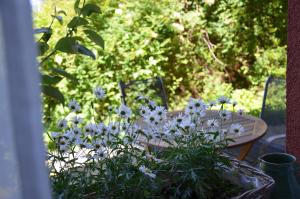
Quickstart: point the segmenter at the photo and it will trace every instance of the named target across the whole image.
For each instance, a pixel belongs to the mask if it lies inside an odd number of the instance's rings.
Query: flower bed
[[[222,128],[224,120],[230,120],[231,114],[224,108],[228,107],[234,109],[237,104],[224,97],[219,98],[216,102],[205,104],[202,100],[191,98],[184,113],[172,118],[167,118],[167,111],[145,97],[138,97],[136,102],[142,104],[138,110],[134,111],[123,104],[118,108],[108,110],[110,117],[103,121],[83,122],[80,112],[80,106],[74,99],[69,103],[70,113],[66,118],[59,121],[58,126],[62,131],[50,133],[51,145],[48,155],[48,161],[54,198],[220,198],[229,198],[239,195],[252,189],[225,177],[232,166],[232,160],[222,154],[222,149],[224,149],[229,141],[226,137],[227,132],[242,134],[244,130],[243,126],[239,124],[233,124],[227,129]],[[163,150],[145,151],[140,140],[141,135],[149,141],[155,138],[168,143],[173,146]],[[217,105],[220,109],[218,117],[204,122],[203,118],[207,110]],[[100,87],[93,92],[100,101],[106,94]],[[140,126],[136,121],[142,120],[147,126]]]

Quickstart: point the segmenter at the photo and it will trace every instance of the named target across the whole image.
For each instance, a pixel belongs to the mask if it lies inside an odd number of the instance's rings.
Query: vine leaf
[[[103,48],[104,50],[104,42],[103,38],[94,31],[92,30],[87,29],[83,31],[85,32],[84,33],[88,36],[88,38],[96,44]]]

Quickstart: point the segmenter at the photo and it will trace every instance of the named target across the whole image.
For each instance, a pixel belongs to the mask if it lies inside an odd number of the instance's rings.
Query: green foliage
[[[160,1],[140,0],[117,1],[113,0],[100,1],[96,0],[90,1],[81,9],[80,1],[65,1],[47,0],[43,12],[37,13],[35,20],[36,27],[46,27],[49,22],[49,15],[52,11],[51,3],[65,11],[64,21],[72,21],[72,15],[79,17],[88,17],[88,24],[82,23],[74,24],[76,36],[90,39],[83,42],[86,48],[67,48],[71,52],[78,52],[96,58],[95,60],[78,55],[67,55],[60,53],[55,55],[44,64],[41,70],[46,74],[53,76],[52,72],[48,73],[51,68],[58,68],[72,75],[78,82],[76,89],[72,80],[64,79],[55,85],[63,93],[67,100],[74,98],[83,103],[90,100],[93,88],[99,85],[104,86],[109,99],[101,106],[96,107],[98,113],[103,113],[104,108],[111,104],[120,104],[120,93],[118,87],[118,81],[122,80],[126,82],[135,79],[143,79],[162,75],[166,86],[171,109],[180,109],[184,100],[191,96],[207,99],[222,95],[237,96],[246,101],[239,100],[241,107],[252,113],[257,115],[260,110],[262,98],[263,83],[270,74],[284,75],[286,66],[286,36],[287,2],[283,0],[271,0],[267,1],[249,0],[216,0],[211,6],[202,1],[189,1],[167,0]],[[57,106],[52,99],[44,99],[45,120],[48,123],[61,116],[65,110],[61,106]],[[52,30],[51,37],[57,40],[65,36],[64,29],[58,24],[54,24]],[[50,47],[55,47],[56,43],[51,41],[47,43]],[[85,111],[85,117],[91,118],[92,113]],[[100,8],[95,8],[94,4],[101,8],[101,15]],[[82,15],[78,16],[80,9]],[[75,42],[82,43],[80,39]],[[63,12],[58,15],[63,17]],[[82,107],[87,110],[88,106]],[[53,128],[53,123],[49,128]]]

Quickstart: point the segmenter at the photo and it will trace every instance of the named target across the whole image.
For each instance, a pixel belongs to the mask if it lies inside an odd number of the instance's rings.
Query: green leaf
[[[78,81],[75,77],[64,70],[63,69],[55,68],[51,68],[51,70],[55,73],[67,78],[68,79],[69,79],[75,83],[78,83]]]
[[[75,53],[77,52],[76,45],[76,38],[72,37],[65,37],[63,38],[62,38],[56,43],[55,48],[57,50],[62,51],[60,52],[71,53]]]
[[[34,29],[34,34],[47,33],[52,33],[52,32],[51,28],[47,28],[44,27],[40,28]]]
[[[76,27],[88,24],[88,21],[85,19],[81,17],[75,16],[77,17],[75,17],[69,22],[67,26],[69,27],[67,28],[76,28]]]
[[[74,9],[75,13],[77,13],[78,14],[80,10],[79,8],[80,0],[76,0],[74,4]]]
[[[82,15],[85,16],[89,16],[93,13],[100,13],[101,11],[100,12],[100,7],[98,7],[98,6],[94,4],[89,3],[85,5],[82,9]]]
[[[104,42],[103,38],[94,31],[92,30],[87,29],[83,31],[85,32],[84,33],[88,36],[88,38],[96,44],[103,48],[104,50]]]
[[[67,16],[67,13],[63,10],[61,10],[56,13],[61,14],[62,14],[66,16]]]
[[[54,99],[63,104],[64,104],[64,97],[62,93],[58,90],[58,88],[52,86],[44,85],[42,87],[42,91],[45,95]]]
[[[63,17],[58,15],[52,15],[52,17],[54,17],[62,26],[63,24]]]
[[[84,46],[79,44],[76,44],[78,53],[88,56],[89,56],[94,59],[96,59],[96,57],[94,53],[90,50]]]
[[[36,44],[38,49],[39,55],[43,55],[49,48],[49,45],[47,43],[43,42],[37,42]]]
[[[34,29],[34,34],[39,34],[43,33],[43,35],[41,39],[46,42],[49,40],[52,34],[52,30],[51,28],[47,28],[43,27],[43,28]]]
[[[42,75],[41,76],[42,80],[42,84],[49,85],[51,85],[56,84],[62,80],[62,78],[58,76]]]

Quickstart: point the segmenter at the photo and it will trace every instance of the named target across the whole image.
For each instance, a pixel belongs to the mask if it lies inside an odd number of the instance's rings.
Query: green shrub
[[[104,50],[92,43],[87,43],[87,47],[92,50],[98,59],[94,60],[87,57],[71,55],[60,53],[48,61],[41,70],[46,72],[53,66],[63,69],[77,78],[78,84],[65,78],[57,85],[65,96],[67,101],[74,98],[82,104],[91,100],[93,88],[99,85],[103,86],[107,92],[108,100],[103,105],[96,107],[97,113],[88,112],[89,105],[84,106],[85,117],[90,118],[99,114],[105,115],[105,108],[111,104],[116,105],[120,103],[120,95],[118,84],[120,80],[126,81],[134,79],[143,79],[155,76],[162,76],[166,85],[171,109],[180,109],[184,100],[191,96],[207,99],[222,95],[232,96],[244,99],[242,107],[251,113],[257,115],[261,105],[261,95],[263,83],[270,74],[284,74],[286,66],[286,18],[287,2],[283,0],[257,1],[249,0],[244,1],[234,0],[215,1],[211,6],[203,1],[189,1],[167,0],[158,1],[142,0],[130,0],[124,1],[108,0],[104,1],[92,0],[101,7],[102,13],[94,16],[90,25],[104,38],[105,44]],[[67,1],[47,0],[42,11],[35,15],[35,26],[42,27],[47,25],[54,5],[65,10],[72,15],[74,1]],[[51,121],[56,121],[64,112],[64,108],[49,98],[44,96],[44,118],[46,129],[55,129],[55,124]],[[59,38],[64,32],[57,23],[54,27],[53,37]],[[70,19],[69,13],[65,20]],[[252,106],[254,101],[258,106]]]

